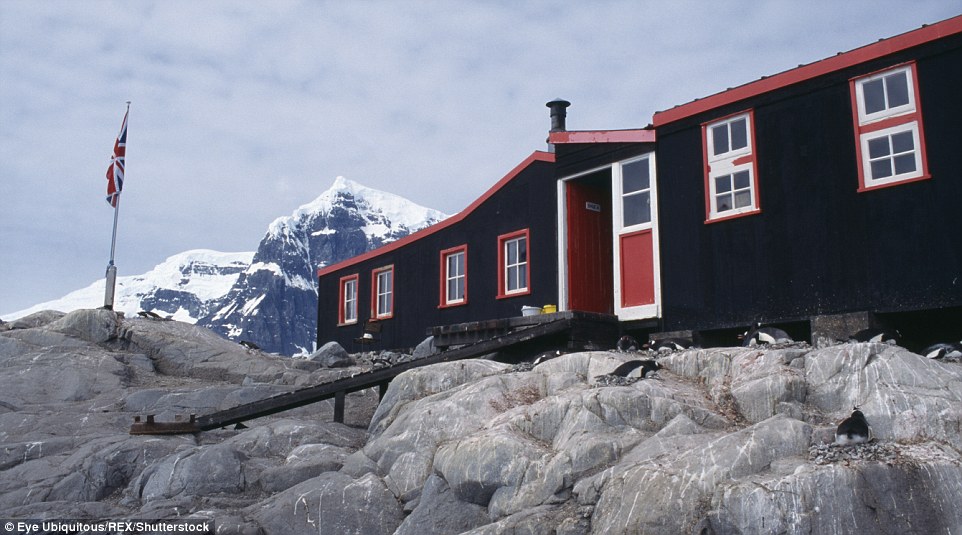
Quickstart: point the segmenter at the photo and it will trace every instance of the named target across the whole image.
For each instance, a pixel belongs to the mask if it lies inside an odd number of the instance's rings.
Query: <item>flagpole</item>
[[[115,288],[117,269],[115,263],[115,256],[117,232],[119,215],[120,191],[117,191],[113,199],[114,211],[110,255],[106,273],[105,294],[104,309],[113,311]],[[129,114],[129,109],[131,101],[126,101],[127,109],[125,115],[125,121]]]
[[[118,193],[114,199],[114,211],[112,232],[110,257],[106,272],[106,284],[104,308],[108,310],[113,310],[115,287],[117,269],[115,263],[115,253],[120,199],[120,195]]]

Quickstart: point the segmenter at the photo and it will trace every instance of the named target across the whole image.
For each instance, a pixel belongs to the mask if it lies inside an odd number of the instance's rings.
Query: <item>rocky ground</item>
[[[928,359],[886,344],[845,344],[817,349],[804,346],[698,349],[661,354],[655,378],[614,380],[607,374],[626,361],[647,355],[598,351],[563,355],[531,367],[475,359],[410,370],[394,380],[381,403],[373,390],[347,396],[345,424],[332,423],[333,405],[323,402],[233,428],[182,436],[128,435],[134,415],[155,414],[160,421],[191,413],[198,415],[352,374],[405,355],[330,355],[314,360],[284,358],[247,349],[187,323],[118,317],[109,311],[91,310],[68,314],[46,313],[0,326],[0,517],[32,519],[211,518],[219,533],[272,534],[331,533],[384,534],[789,533],[962,533],[962,366]],[[831,444],[835,427],[857,405],[867,417],[875,440],[846,448]]]

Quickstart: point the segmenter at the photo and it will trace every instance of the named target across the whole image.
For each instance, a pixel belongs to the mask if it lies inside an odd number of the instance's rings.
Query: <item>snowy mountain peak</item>
[[[440,211],[424,207],[398,195],[371,188],[339,175],[334,180],[331,187],[312,201],[299,207],[289,216],[279,217],[270,224],[267,235],[274,237],[280,237],[290,233],[290,228],[302,222],[308,222],[319,217],[328,217],[337,209],[352,211],[369,223],[364,230],[370,239],[389,241],[394,238],[390,235],[400,230],[405,233],[411,231],[442,220],[449,216]],[[331,229],[314,229],[316,233],[331,232]]]
[[[114,309],[130,315],[146,310],[170,315],[179,320],[191,322],[208,313],[203,304],[224,297],[251,262],[254,252],[227,253],[199,248],[173,255],[144,274],[118,277],[115,288]],[[7,315],[6,319],[19,318],[41,310],[57,310],[65,312],[86,308],[97,308],[103,305],[105,289],[105,279],[100,279],[87,287],[70,293],[57,300],[41,303],[28,309]]]

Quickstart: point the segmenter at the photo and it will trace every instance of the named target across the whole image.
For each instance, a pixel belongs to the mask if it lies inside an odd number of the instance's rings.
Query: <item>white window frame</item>
[[[358,319],[358,278],[357,274],[341,278],[340,283],[340,313],[339,320],[341,325],[348,325],[357,323]]]
[[[706,222],[718,221],[738,216],[753,214],[760,211],[759,205],[753,122],[753,112],[749,110],[703,125],[704,139],[703,155],[706,167]],[[746,146],[715,153],[715,128],[727,127],[729,146],[731,146],[731,124],[745,120],[745,132]],[[717,189],[717,179],[730,176],[731,187],[729,195],[732,199],[732,207],[724,210],[718,210],[718,196],[725,194]],[[736,191],[746,191],[751,195],[749,205],[737,208],[733,205]],[[735,191],[734,177],[741,172],[748,172],[748,186]]]
[[[751,118],[749,113],[745,112],[731,117],[707,124],[707,142],[708,160],[710,163],[728,160],[752,153],[753,144],[751,126]],[[721,153],[714,153],[715,145],[715,129],[725,126],[728,133],[729,148],[731,145],[731,125],[741,120],[745,120],[746,136],[746,146],[735,149],[730,149]]]
[[[864,175],[874,186],[895,183],[919,177],[923,175],[920,134],[917,122],[913,122],[888,128],[861,135],[860,139],[863,158],[863,169]],[[913,151],[896,154],[891,153],[883,158],[872,159],[870,154],[869,147],[870,142],[880,138],[891,138],[894,134],[911,133],[913,141]],[[916,169],[895,175],[894,165],[891,166],[892,174],[886,177],[874,178],[873,173],[872,163],[883,159],[893,162],[896,156],[900,156],[912,153]],[[891,148],[891,140],[888,144]]]
[[[617,196],[614,216],[618,218],[614,223],[624,232],[632,232],[652,227],[652,223],[656,215],[653,209],[652,197],[655,193],[654,184],[655,166],[653,153],[642,157],[616,163],[612,168],[618,172],[617,181]],[[624,220],[626,213],[624,204],[629,198],[648,193],[648,200],[649,216],[648,220],[630,225],[626,225]],[[648,187],[625,193],[624,167],[634,164],[639,164],[644,161],[648,171]]]
[[[463,304],[467,301],[467,267],[466,263],[467,255],[466,247],[462,246],[443,253],[444,278],[443,279],[443,292],[444,297],[443,304],[449,306]],[[452,283],[457,287],[460,280],[460,287],[461,295],[451,298]],[[457,259],[457,267],[461,268],[453,274],[451,260]]]
[[[516,296],[530,293],[531,282],[530,277],[530,250],[529,229],[519,231],[499,236],[498,240],[499,244],[499,298]],[[512,246],[516,248],[516,262],[509,264],[510,250]],[[521,261],[519,243],[524,242],[525,256]]]
[[[860,125],[864,125],[891,117],[916,112],[916,101],[913,69],[907,65],[902,67],[888,70],[869,76],[857,79],[855,83],[857,97],[859,120]],[[892,107],[886,106],[886,108],[877,112],[870,113],[866,112],[864,90],[865,84],[886,79],[897,74],[905,74],[908,91],[908,104]],[[886,101],[888,101],[888,92],[887,87],[883,81],[883,88]]]
[[[925,142],[919,102],[916,68],[915,63],[908,63],[864,76],[851,79],[851,88],[859,170],[859,191],[864,191],[929,178],[925,153]],[[872,162],[880,159],[872,160],[869,150],[869,143],[882,137],[888,137],[905,132],[911,132],[913,141],[914,170],[895,174],[894,164],[891,168],[892,174],[877,178],[873,174]],[[865,86],[870,83],[891,78],[895,75],[904,75],[907,86],[908,103],[890,107],[871,113],[866,112]],[[888,104],[888,86],[883,82],[886,104]],[[890,153],[884,158],[893,163],[895,155]],[[911,152],[903,152],[903,156]]]
[[[393,265],[374,270],[372,274],[374,281],[374,291],[372,296],[374,317],[377,319],[385,319],[393,317],[394,311],[394,272]]]

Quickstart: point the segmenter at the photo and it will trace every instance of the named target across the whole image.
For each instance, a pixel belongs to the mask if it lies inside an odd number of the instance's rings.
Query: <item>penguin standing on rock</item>
[[[836,432],[836,443],[842,445],[848,445],[869,442],[870,436],[869,425],[864,415],[856,406],[853,411],[851,416],[842,421],[839,425]]]
[[[637,340],[633,336],[625,335],[620,337],[618,341],[616,346],[618,350],[622,352],[637,351],[641,347]]]

